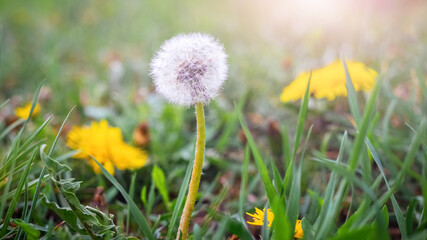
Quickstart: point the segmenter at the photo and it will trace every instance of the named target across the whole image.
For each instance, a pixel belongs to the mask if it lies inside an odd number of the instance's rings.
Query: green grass
[[[292,21],[286,19],[286,9],[293,10],[293,4],[232,2],[223,0],[213,3],[194,1],[111,1],[106,3],[95,0],[63,3],[51,0],[25,4],[14,2],[0,2],[0,239],[175,239],[190,179],[195,147],[196,125],[193,110],[168,104],[155,93],[149,73],[149,60],[165,39],[182,32],[207,32],[221,39],[229,56],[229,77],[217,99],[206,106],[206,152],[200,187],[190,227],[190,239],[230,239],[233,234],[242,239],[293,239],[296,220],[300,218],[305,239],[425,239],[427,232],[427,86],[426,80],[427,30],[425,23],[426,3],[397,3],[379,9],[368,3],[364,12],[369,17],[362,21],[355,5],[345,21],[337,19],[329,26],[306,6],[304,17],[293,14]],[[72,158],[77,152],[67,147],[66,136],[72,127],[83,125],[106,118],[110,125],[120,128],[125,142],[137,146],[133,134],[137,125],[143,122],[148,125],[149,143],[140,147],[149,153],[149,162],[142,168],[130,171],[116,169],[113,177],[101,166],[101,174],[95,174],[88,161]],[[303,100],[292,103],[280,103],[281,90],[302,71],[308,71],[331,62],[342,51],[348,96],[329,101],[311,97],[308,84]],[[371,92],[357,92],[345,63],[357,59],[380,73]],[[251,226],[246,212],[253,212],[255,208],[271,208],[275,216],[272,226]],[[41,104],[41,114],[25,119],[16,119],[12,109],[30,102]],[[105,206],[96,206],[94,199],[105,201]]]

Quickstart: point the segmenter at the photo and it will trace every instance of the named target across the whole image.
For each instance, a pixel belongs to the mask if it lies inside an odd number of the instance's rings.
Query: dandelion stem
[[[177,238],[178,240],[180,237],[180,233],[182,233],[182,240],[186,240],[188,236],[189,223],[194,207],[201,177],[203,162],[205,146],[205,122],[203,104],[198,102],[195,107],[196,109],[197,131],[197,137],[196,148],[195,159],[193,167],[192,174],[189,186],[189,189],[183,212],[181,218]]]

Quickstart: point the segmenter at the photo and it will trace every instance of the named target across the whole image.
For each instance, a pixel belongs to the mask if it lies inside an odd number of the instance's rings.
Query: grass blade
[[[18,119],[18,120],[14,122],[5,129],[4,130],[0,135],[0,140],[1,140],[5,137],[14,129],[18,126],[22,124],[22,123],[26,121],[23,119]]]
[[[357,99],[357,95],[353,84],[345,61],[343,57],[342,59],[342,63],[344,67],[346,79],[346,84],[348,99],[349,104],[351,113],[352,113],[353,118],[357,126],[360,122],[360,118],[359,107]]]
[[[295,138],[293,153],[288,165],[285,167],[287,167],[284,179],[282,184],[284,189],[282,197],[283,199],[285,192],[286,192],[293,177],[293,168],[297,153],[297,151],[300,145],[300,141],[303,131],[307,114],[308,108],[308,104],[310,92],[310,84],[312,72],[310,72],[309,80],[308,81],[306,90],[300,109],[298,116],[297,130]]]
[[[338,181],[338,175],[336,172],[332,172],[329,181],[323,194],[324,203],[320,211],[319,215],[314,224],[314,229],[319,229],[320,225],[325,218],[328,212],[328,207],[333,199],[333,195]],[[342,138],[340,145],[339,152],[336,160],[336,164],[340,164],[344,153],[346,142],[347,144],[347,135],[348,137],[347,131],[345,131]]]
[[[29,116],[25,121],[22,127],[16,136],[12,143],[8,153],[7,154],[5,161],[2,163],[6,164],[9,160],[14,158],[20,152],[16,150],[19,146],[20,142],[23,132],[27,125],[30,120],[30,118],[32,114],[37,103],[38,96],[39,96],[42,85],[43,84],[40,84],[37,89],[33,98],[32,105],[30,111]]]
[[[33,134],[19,147],[18,152],[20,152],[27,148],[28,145],[32,143],[37,136],[41,133],[44,128],[45,128],[52,118],[52,116],[50,116]]]
[[[0,237],[2,237],[6,234],[7,228],[9,225],[10,220],[15,210],[16,205],[18,201],[22,191],[22,189],[28,176],[31,165],[36,155],[36,150],[38,149],[35,149],[27,165],[23,174],[22,174],[17,187],[15,195],[12,201],[8,207],[8,210],[5,217],[3,222],[3,226],[0,231]]]
[[[46,165],[44,165],[39,176],[39,180],[37,183],[35,191],[33,197],[30,209],[26,218],[26,222],[29,223],[31,220],[34,209],[36,206],[41,188],[42,183],[47,170]],[[69,112],[63,122],[56,136],[48,155],[49,158],[52,157],[53,151],[54,150],[60,135],[65,125],[65,124],[69,117],[71,113],[74,109],[76,107],[73,107]]]
[[[274,161],[272,161],[274,160],[270,161],[271,167],[273,174],[274,184],[273,184],[276,188],[278,193],[281,193],[283,189],[282,180],[283,182],[283,180],[276,165]]]
[[[22,214],[21,219],[25,219],[28,209],[28,177],[25,182],[24,189],[24,208]],[[23,228],[19,229],[17,235],[15,239],[21,239],[22,229]]]
[[[296,222],[299,212],[300,199],[301,193],[301,178],[303,161],[305,152],[308,144],[308,140],[310,137],[312,129],[312,125],[307,134],[303,148],[303,150],[300,157],[300,161],[297,168],[296,169],[292,183],[292,184],[289,195],[287,207],[287,212],[288,216],[287,216],[290,223],[291,229],[295,229],[295,226]]]
[[[361,188],[364,192],[368,194],[368,195],[372,200],[376,200],[376,198],[375,194],[366,183],[362,181],[358,178],[350,171],[345,167],[336,163],[335,162],[320,158],[313,158],[313,160],[322,163],[333,171],[340,175],[344,177],[348,180]]]
[[[282,127],[282,136],[283,150],[283,154],[284,162],[286,167],[289,166],[291,159],[291,154],[289,137],[289,133],[287,128],[285,124],[283,124]]]
[[[307,114],[308,110],[308,104],[310,92],[310,85],[312,73],[311,71],[310,74],[305,94],[302,102],[298,116],[297,130],[295,138],[293,153],[291,160],[291,162],[294,162],[296,157],[297,151],[300,145],[300,142],[304,127]]]
[[[242,223],[244,223],[245,222],[244,217],[244,203],[246,199],[246,192],[248,177],[248,169],[250,157],[250,150],[249,145],[245,145],[245,152],[243,162],[240,191],[239,198],[239,216]]]
[[[368,101],[365,112],[364,113],[363,121],[361,122],[359,130],[357,134],[354,142],[353,147],[349,160],[349,169],[354,172],[357,166],[359,155],[362,149],[365,137],[366,137],[370,122],[371,117],[374,110],[375,103],[379,92],[379,88],[381,84],[381,80],[378,80],[375,85],[371,95]]]
[[[264,209],[264,216],[263,223],[261,231],[261,235],[263,240],[270,240],[270,236],[268,216],[268,204],[265,204]]]
[[[129,194],[132,199],[134,196],[135,182],[137,174],[137,173],[135,170],[132,174],[131,179]],[[130,222],[131,211],[129,205],[127,209],[128,213],[126,219],[126,234],[129,234],[129,228],[131,223]]]
[[[116,187],[125,199],[129,206],[132,212],[132,216],[136,222],[140,229],[148,239],[153,240],[155,239],[145,218],[133,200],[129,195],[127,192],[107,170],[92,156],[91,155],[92,158],[100,168],[105,177]]]
[[[194,159],[192,159],[187,168],[181,186],[173,211],[170,223],[169,224],[169,228],[167,236],[167,240],[173,239],[172,238],[172,234],[174,231],[175,226],[177,222],[179,215],[182,210],[182,209],[184,202],[184,198],[188,188],[192,170]]]
[[[7,197],[9,193],[10,187],[12,183],[13,177],[15,173],[15,169],[16,161],[12,161],[9,175],[8,176],[6,185],[4,189],[3,194],[1,198],[0,213],[0,218],[2,218],[6,206],[7,198]]]
[[[291,239],[293,236],[293,230],[290,229],[290,225],[288,220],[286,216],[286,210],[280,198],[275,190],[271,180],[268,174],[268,171],[260,155],[253,138],[248,129],[243,119],[243,117],[240,112],[239,115],[240,123],[245,134],[257,167],[258,171],[260,175],[266,191],[267,197],[270,203],[271,208],[275,216],[272,226],[275,235],[277,239]]]
[[[406,155],[402,166],[402,170],[401,170],[396,178],[395,183],[392,188],[394,192],[395,189],[403,183],[404,178],[406,174],[412,165],[420,145],[422,142],[426,133],[427,118],[422,118],[417,133],[416,131],[416,136],[414,137],[412,142]]]
[[[404,240],[408,238],[407,233],[406,225],[406,221],[400,208],[394,196],[392,196],[391,199],[394,210],[398,224],[401,234],[402,239]]]

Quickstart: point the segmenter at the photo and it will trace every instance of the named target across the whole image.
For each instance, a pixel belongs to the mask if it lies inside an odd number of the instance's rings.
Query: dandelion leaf
[[[37,226],[33,224],[27,223],[20,219],[14,219],[13,222],[14,223],[20,227],[25,233],[27,237],[27,239],[32,240],[34,240],[39,239],[40,235],[40,231],[36,228]]]
[[[41,158],[46,165],[50,173],[51,172],[56,173],[60,173],[65,171],[69,171],[72,169],[66,165],[60,163],[52,158],[49,157],[44,151],[45,147],[46,149],[46,144],[43,144],[40,148],[40,154]]]
[[[83,227],[74,213],[71,208],[67,207],[60,207],[54,202],[50,202],[45,195],[40,200],[43,204],[51,210],[55,212],[58,216],[68,224],[70,228],[74,229],[73,230],[82,234],[86,234],[86,233]]]
[[[74,230],[83,235],[89,235],[93,239],[112,239],[116,237],[120,237],[119,228],[113,223],[113,215],[105,213],[97,209],[87,206],[81,204],[75,193],[80,187],[80,182],[74,182],[74,178],[60,179],[59,174],[60,172],[71,170],[69,167],[54,160],[48,157],[44,152],[45,145],[41,147],[40,152],[41,157],[46,164],[51,176],[51,179],[54,184],[59,190],[64,197],[69,206],[70,207],[60,207],[55,203],[49,202],[46,196],[43,197],[43,201],[47,207],[56,213]]]

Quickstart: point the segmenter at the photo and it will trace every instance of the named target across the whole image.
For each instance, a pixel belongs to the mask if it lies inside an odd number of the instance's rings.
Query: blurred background
[[[163,41],[179,33],[194,32],[204,32],[212,34],[223,42],[229,55],[230,75],[219,101],[231,103],[250,90],[260,98],[257,102],[259,108],[267,108],[265,112],[269,112],[271,106],[280,106],[279,98],[282,88],[295,78],[298,73],[323,66],[340,57],[341,52],[345,58],[361,61],[380,72],[392,62],[396,68],[406,64],[414,66],[425,61],[427,29],[427,3],[422,0],[399,1],[395,0],[324,0],[302,0],[230,1],[220,0],[215,2],[190,0],[184,1],[83,1],[63,2],[42,0],[23,4],[15,1],[1,1],[0,6],[1,56],[1,98],[20,97],[30,99],[26,94],[31,93],[42,80],[46,80],[45,85],[54,101],[49,109],[62,116],[74,105],[108,106],[110,101],[142,101],[152,90],[152,81],[149,75],[149,61]],[[405,75],[402,79],[409,78],[409,69],[395,73]]]
[[[395,0],[299,0],[233,1],[219,0],[214,2],[190,0],[184,1],[73,1],[63,2],[45,0],[27,2],[23,4],[18,1],[0,1],[0,60],[0,100],[11,99],[10,103],[0,114],[1,119],[5,120],[12,112],[14,107],[22,105],[32,99],[36,86],[45,81],[40,97],[43,118],[54,114],[53,124],[59,125],[72,107],[77,106],[68,125],[87,124],[91,120],[108,119],[111,124],[121,128],[126,140],[130,143],[135,127],[142,122],[148,122],[155,139],[169,138],[174,132],[178,135],[170,141],[174,152],[183,147],[175,141],[192,142],[194,121],[193,112],[180,107],[165,104],[164,100],[156,94],[149,73],[149,61],[164,41],[179,33],[204,32],[211,34],[223,42],[229,57],[229,76],[219,97],[212,102],[207,114],[211,132],[212,145],[216,144],[219,135],[230,120],[235,104],[244,103],[243,111],[262,130],[273,132],[278,129],[277,123],[294,125],[300,103],[280,103],[280,93],[299,73],[324,66],[341,57],[362,62],[385,77],[384,83],[400,100],[416,101],[415,74],[425,76],[427,51],[427,2],[422,0],[399,1]],[[346,102],[339,99],[331,103],[323,99],[311,99],[312,116],[311,122],[318,131],[315,136],[323,137],[325,122],[335,117],[335,113],[349,113]],[[400,127],[403,121],[407,121],[419,111],[411,109],[395,124]],[[234,142],[236,147],[239,141],[237,135],[228,133],[234,137],[228,143],[223,136],[222,149]],[[236,121],[233,126],[229,132],[236,132],[238,125]],[[179,131],[166,131],[169,126]],[[187,136],[184,141],[178,136]],[[187,151],[193,144],[188,144]],[[291,133],[295,130],[289,127]]]
[[[180,159],[190,157],[193,139],[194,111],[168,104],[156,94],[149,72],[149,61],[164,41],[179,33],[204,32],[211,34],[222,41],[229,56],[229,76],[219,97],[211,103],[207,114],[211,140],[217,151],[240,146],[237,131],[238,124],[231,114],[236,104],[244,105],[242,110],[262,133],[274,134],[284,124],[288,124],[289,132],[293,132],[300,103],[280,103],[281,90],[292,81],[299,73],[322,67],[341,57],[362,62],[383,76],[386,87],[400,99],[416,102],[415,74],[425,76],[427,52],[427,2],[422,0],[399,1],[395,0],[299,0],[233,1],[219,0],[214,2],[193,0],[179,1],[103,1],[97,0],[60,2],[53,0],[27,2],[23,4],[18,1],[0,1],[0,100],[11,99],[10,103],[0,114],[0,119],[5,120],[12,114],[14,107],[21,106],[32,99],[36,87],[44,80],[40,98],[43,120],[54,114],[53,125],[59,125],[72,107],[77,106],[64,132],[73,125],[87,124],[92,120],[108,119],[111,125],[120,127],[127,142],[133,141],[133,131],[140,123],[147,122],[152,133],[152,145],[159,141],[159,150],[152,146],[151,155],[153,162],[158,163],[156,153],[171,151]],[[323,134],[332,127],[327,126],[332,119],[336,125],[336,114],[341,114],[345,123],[349,113],[346,101],[339,98],[333,102],[322,99],[311,99],[309,120],[314,126],[314,137],[323,138]],[[400,126],[417,114],[418,109],[401,110],[400,121],[396,120],[395,126]],[[165,149],[162,143],[163,139],[171,139],[171,149]],[[390,98],[380,98],[378,105],[391,102]]]

